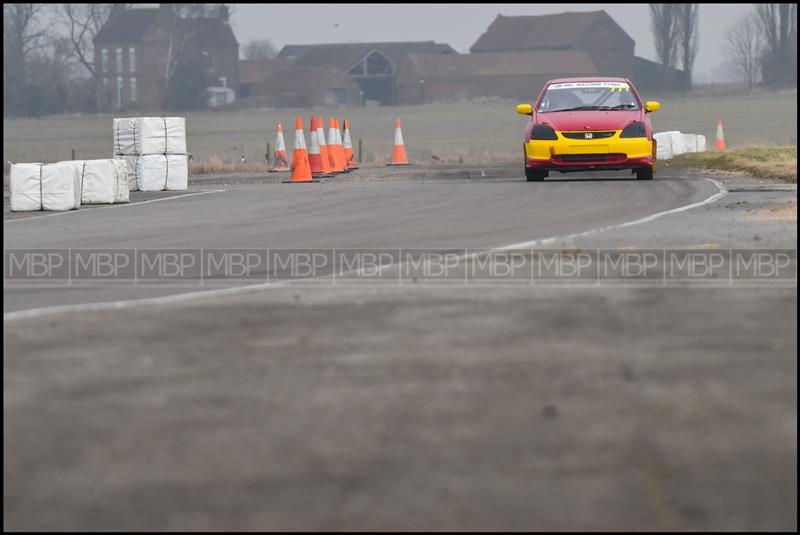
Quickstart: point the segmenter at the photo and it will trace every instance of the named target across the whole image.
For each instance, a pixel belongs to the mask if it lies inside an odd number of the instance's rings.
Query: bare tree
[[[764,84],[773,87],[785,87],[797,84],[797,4],[755,4],[755,11],[759,27],[764,39],[764,45],[762,57],[762,73]]]
[[[676,4],[678,12],[678,30],[680,45],[680,52],[684,74],[682,82],[684,90],[690,89],[692,85],[692,75],[693,67],[697,53],[698,37],[698,4]]]
[[[65,32],[70,44],[71,54],[93,79],[97,78],[93,49],[93,40],[101,28],[109,19],[116,9],[125,9],[125,4],[59,4],[57,13],[57,17],[61,26],[65,28]]]
[[[758,22],[754,13],[749,13],[742,16],[727,29],[725,33],[726,46],[725,50],[729,60],[742,77],[743,81],[749,93],[758,81],[759,57],[761,53],[761,37],[758,27]]]
[[[40,24],[40,19],[45,7],[43,4],[4,4],[4,115],[19,116],[26,114],[26,109],[25,89],[28,82],[28,76],[27,69],[32,52],[46,46],[45,31]]]
[[[680,30],[679,23],[679,4],[649,4],[651,19],[651,28],[653,32],[656,52],[659,62],[666,67],[674,67],[676,63],[678,47],[679,42],[678,38]]]
[[[165,70],[163,93],[168,106],[177,107],[189,102],[196,103],[205,98],[205,90],[210,82],[208,70],[214,60],[201,47],[196,46],[198,37],[211,26],[219,23],[219,16],[226,24],[232,11],[230,7],[224,4],[162,4],[171,19],[166,37],[168,43],[164,66]]]
[[[166,35],[168,42],[168,47],[165,62],[164,91],[166,95],[172,82],[175,74],[181,62],[187,59],[187,55],[192,51],[190,45],[197,36],[203,29],[203,25],[188,23],[193,19],[203,19],[218,13],[224,4],[163,4],[170,12],[171,21],[169,30]],[[230,12],[230,8],[224,7]]]
[[[266,39],[261,39],[259,40],[252,40],[246,43],[243,48],[242,51],[244,59],[248,60],[263,59],[271,59],[276,57],[278,52],[272,42]]]
[[[72,69],[73,65],[69,59],[71,52],[71,45],[67,37],[53,37],[46,48],[32,52],[26,67],[26,74],[28,81],[25,88],[26,116],[56,115],[75,108],[75,87]]]

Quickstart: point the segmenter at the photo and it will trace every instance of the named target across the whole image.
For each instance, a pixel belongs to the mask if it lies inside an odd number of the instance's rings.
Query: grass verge
[[[769,147],[754,147],[743,147],[720,152],[687,153],[675,157],[669,160],[670,165],[679,164],[714,169],[747,173],[759,178],[777,179],[797,183],[797,146]]]

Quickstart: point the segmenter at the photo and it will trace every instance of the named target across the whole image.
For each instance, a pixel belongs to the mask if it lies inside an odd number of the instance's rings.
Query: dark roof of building
[[[341,69],[332,65],[317,65],[313,66],[294,66],[274,71],[256,86],[262,91],[277,92],[299,92],[311,90],[318,88],[346,88],[355,82],[348,77]]]
[[[591,75],[599,72],[586,51],[580,50],[542,50],[538,51],[514,51],[451,55],[409,54],[405,68],[411,68],[417,75],[429,78],[456,76],[483,76],[543,74],[552,75]]]
[[[661,69],[678,72],[684,72],[680,69],[675,67],[670,67],[654,61],[643,58],[638,56],[634,56],[633,62],[634,68],[639,67],[646,68]]]
[[[210,17],[208,18],[182,19],[181,21],[187,30],[196,31],[195,37],[197,41],[201,46],[212,48],[237,47],[239,44],[229,23],[217,17]]]
[[[272,59],[240,60],[239,65],[239,80],[240,84],[253,84],[263,81],[275,71],[289,67],[293,61],[291,58],[274,58]]]
[[[98,32],[94,39],[96,44],[113,43],[126,43],[141,42],[145,34],[157,18],[161,11],[161,8],[135,8],[131,9],[121,9],[114,13],[106,23]],[[180,19],[178,27],[182,30],[196,32],[195,38],[201,46],[212,48],[233,47],[238,46],[238,42],[228,22],[218,15],[214,17],[200,17]]]
[[[326,64],[335,65],[345,71],[362,58],[374,50],[378,50],[390,59],[398,67],[409,53],[450,54],[456,54],[455,50],[449,45],[432,41],[423,41],[419,42],[390,42],[346,43],[303,45],[287,45],[279,52],[278,57],[296,57],[296,65],[322,65]]]
[[[621,27],[603,10],[587,12],[568,12],[550,15],[532,16],[510,16],[498,15],[496,18],[470,49],[473,52],[543,49],[561,49],[574,47],[594,27],[602,23],[609,23],[618,30],[618,33],[626,38],[632,43],[633,41]]]
[[[103,25],[94,38],[94,43],[115,43],[138,42],[156,18],[159,13],[159,8],[141,8],[139,9],[130,9],[120,10],[113,14],[109,20]]]

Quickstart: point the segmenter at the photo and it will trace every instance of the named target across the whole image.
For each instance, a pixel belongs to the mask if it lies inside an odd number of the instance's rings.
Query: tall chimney
[[[224,22],[228,22],[229,18],[229,9],[227,5],[223,4],[219,7],[219,18]]]

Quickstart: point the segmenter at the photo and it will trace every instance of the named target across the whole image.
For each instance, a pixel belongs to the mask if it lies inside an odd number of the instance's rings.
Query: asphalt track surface
[[[619,224],[702,201],[718,192],[716,185],[706,180],[667,179],[644,182],[628,179],[596,179],[569,175],[543,183],[528,183],[520,179],[514,168],[507,168],[505,177],[474,179],[378,181],[369,183],[332,181],[307,185],[273,184],[195,185],[188,195],[165,192],[150,196],[163,201],[95,208],[85,207],[72,213],[46,214],[8,214],[5,229],[5,249],[204,249],[272,248],[276,249],[421,248],[445,251],[460,248],[494,248]],[[190,286],[155,287],[151,285],[103,287],[5,288],[4,312],[52,306],[146,298],[199,290]],[[263,283],[273,274],[265,272]]]
[[[372,286],[343,288],[294,284],[172,302],[13,316],[16,310],[177,294],[187,288],[4,288],[4,392],[4,527],[8,529],[285,530],[412,529],[634,529],[797,530],[797,297],[795,280],[770,287],[504,287]],[[705,201],[720,192],[707,176],[685,170],[663,171],[655,182],[575,178],[528,185],[510,168],[439,174],[418,167],[395,177],[349,178],[302,186],[223,178],[192,183],[192,192],[223,191],[123,207],[88,209],[62,216],[5,214],[5,248],[199,247],[208,248],[493,248],[553,237],[551,247],[636,249],[652,247],[704,248],[753,247],[796,249],[796,187],[714,176],[729,193],[687,210],[650,216]],[[141,201],[168,196],[138,194]]]

